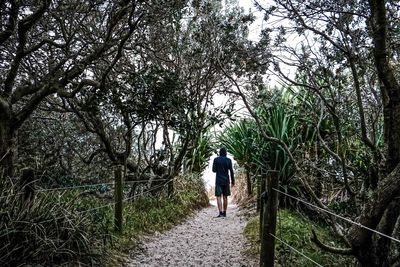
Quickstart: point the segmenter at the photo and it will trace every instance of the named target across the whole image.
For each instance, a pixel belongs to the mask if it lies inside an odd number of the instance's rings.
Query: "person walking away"
[[[216,173],[215,195],[217,199],[217,203],[219,214],[217,217],[226,217],[226,212],[228,204],[228,197],[231,193],[230,190],[230,185],[234,186],[235,183],[234,178],[234,174],[231,159],[227,157],[227,151],[225,148],[221,148],[219,152],[219,156],[215,158],[213,162],[212,171]],[[223,199],[223,204],[221,201],[221,195]]]

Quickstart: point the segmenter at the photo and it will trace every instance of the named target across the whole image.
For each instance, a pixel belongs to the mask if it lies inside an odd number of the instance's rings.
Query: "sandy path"
[[[217,208],[213,206],[204,209],[198,212],[190,219],[184,223],[162,234],[156,234],[146,239],[140,247],[128,261],[125,266],[196,266],[256,266],[241,255],[245,242],[245,238],[242,233],[246,222],[243,218],[237,215],[238,211],[236,206],[232,205],[228,207],[228,213],[226,218],[214,218],[217,214]]]

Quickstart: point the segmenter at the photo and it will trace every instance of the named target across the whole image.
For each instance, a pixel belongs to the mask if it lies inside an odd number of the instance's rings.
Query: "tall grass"
[[[268,135],[276,138],[284,142],[293,153],[297,146],[301,141],[301,134],[299,124],[299,119],[287,109],[285,103],[279,103],[269,108],[258,108],[258,115],[262,122],[261,126]],[[258,135],[260,146],[259,154],[254,157],[260,167],[279,171],[279,176],[282,183],[287,184],[289,179],[293,174],[293,167],[289,157],[285,152],[278,144],[270,142],[263,142],[263,137]]]
[[[244,167],[249,168],[253,164],[252,159],[252,155],[259,144],[258,145],[256,137],[257,135],[257,127],[253,120],[241,120],[227,127],[224,131],[219,137],[220,142],[234,157],[238,164]]]
[[[114,216],[113,207],[109,201],[92,196],[84,196],[77,190],[70,190],[63,193],[37,194],[32,202],[25,201],[22,195],[18,194],[20,188],[10,180],[0,179],[0,266],[24,266],[28,265],[41,266],[50,266],[65,265],[70,266],[87,265],[92,266],[119,265],[122,258],[131,251],[135,243],[142,234],[164,230],[185,219],[195,209],[208,205],[208,199],[205,190],[204,182],[198,174],[181,175],[175,179],[175,193],[171,198],[165,191],[161,191],[154,195],[150,192],[140,198],[124,203],[124,217],[123,230],[121,234],[114,232]]]
[[[89,219],[79,213],[76,209],[74,200],[68,201],[59,201],[62,199],[50,194],[38,194],[33,202],[25,201],[22,195],[18,194],[18,186],[8,179],[1,179],[0,184],[0,266],[6,266],[39,265],[48,266],[60,264],[73,264],[79,262],[90,264],[96,262],[102,253],[99,249],[98,242],[91,234],[92,230],[92,226]]]

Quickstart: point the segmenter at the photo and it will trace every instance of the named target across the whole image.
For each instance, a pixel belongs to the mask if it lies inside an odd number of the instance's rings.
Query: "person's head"
[[[219,156],[227,156],[227,152],[226,148],[222,147],[219,151]]]

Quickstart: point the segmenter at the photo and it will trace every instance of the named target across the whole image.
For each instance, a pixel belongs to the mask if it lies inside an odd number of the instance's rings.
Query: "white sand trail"
[[[239,216],[237,207],[233,205],[228,206],[227,218],[216,218],[217,212],[217,208],[213,205],[209,207],[197,212],[194,216],[182,224],[177,226],[162,234],[156,234],[145,239],[136,252],[131,257],[128,261],[125,266],[133,267],[152,266],[196,266],[245,267],[256,266],[242,255],[246,240],[242,233],[246,222],[244,218]]]

